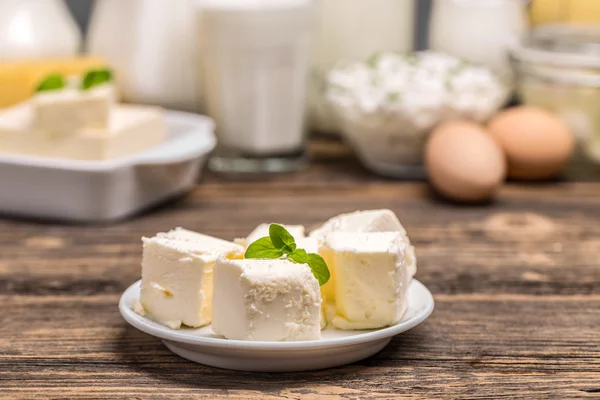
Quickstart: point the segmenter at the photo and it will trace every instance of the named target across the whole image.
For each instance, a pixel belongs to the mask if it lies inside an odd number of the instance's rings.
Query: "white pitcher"
[[[194,0],[97,0],[90,26],[87,48],[90,54],[102,56],[114,68],[123,100],[127,102],[158,105],[169,108],[197,112],[201,111],[200,59],[198,47],[195,4]]]
[[[47,58],[57,58],[73,56],[79,51],[81,43],[81,34],[75,22],[71,16],[63,0],[0,0],[0,61],[4,61]]]
[[[501,75],[509,79],[512,75],[508,54],[509,47],[517,43],[519,38],[527,28],[527,18],[526,1],[520,0],[435,0],[430,22],[429,43],[431,49],[465,59],[472,62],[484,65]]]

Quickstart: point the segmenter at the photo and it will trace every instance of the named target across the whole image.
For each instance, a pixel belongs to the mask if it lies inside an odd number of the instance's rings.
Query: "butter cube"
[[[339,215],[330,219],[319,228],[310,233],[310,237],[325,238],[330,232],[400,232],[406,235],[406,231],[393,211],[385,209],[378,210],[358,211]]]
[[[34,125],[35,129],[46,134],[51,138],[59,138],[79,134],[82,129],[109,129],[111,110],[115,105],[115,91],[113,85],[102,85],[102,86],[85,91],[74,88],[37,93],[33,98],[34,118]]]
[[[328,235],[333,232],[397,232],[403,234],[408,243],[409,247],[406,253],[409,272],[411,278],[416,274],[417,264],[414,247],[410,243],[405,229],[393,211],[386,209],[379,210],[357,211],[352,213],[342,214],[332,218],[319,228],[311,232],[309,236],[323,242]]]
[[[328,321],[338,328],[344,330],[373,329],[393,325],[400,321],[407,307],[406,295],[410,279],[406,262],[406,253],[409,246],[403,234],[399,232],[356,233],[342,232],[333,232],[328,235],[321,249],[321,254],[327,263],[331,274],[331,279],[323,288],[323,294],[325,298]]]
[[[233,243],[180,228],[178,228],[166,233],[160,233],[152,238],[143,238],[142,281],[140,303],[146,316],[173,329],[177,329],[184,325],[191,327],[199,327],[211,323],[212,314],[213,282],[213,267],[218,257],[242,257],[243,248]]]
[[[320,242],[315,238],[309,237],[306,237],[302,238],[297,238],[296,241],[297,248],[299,248],[303,249],[308,253],[314,253],[319,254]]]
[[[297,264],[284,259],[266,260],[245,259],[241,260],[232,260],[220,257],[215,266],[213,314],[212,327],[215,333],[228,339],[254,341],[294,341],[317,340],[321,338],[321,307],[322,303],[318,282],[307,264]]]

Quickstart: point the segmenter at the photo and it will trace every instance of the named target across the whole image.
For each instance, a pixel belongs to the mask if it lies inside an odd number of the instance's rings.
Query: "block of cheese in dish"
[[[45,133],[51,138],[78,134],[83,129],[110,129],[111,109],[115,106],[115,87],[111,84],[106,84],[86,90],[71,87],[60,90],[39,92],[32,97],[33,115],[33,126],[37,131]]]
[[[410,243],[405,229],[393,211],[385,209],[379,210],[357,211],[352,213],[342,214],[332,218],[316,230],[312,231],[309,236],[317,239],[322,242],[330,233],[335,232],[398,232],[403,234],[407,239],[409,246],[407,253],[407,261],[409,272],[411,279],[416,273],[417,265],[414,247]]]
[[[328,319],[336,328],[346,330],[373,329],[393,325],[400,321],[407,307],[406,293],[410,280],[406,263],[407,242],[402,234],[397,232],[356,233],[334,232],[327,236],[321,252],[334,278],[331,289],[332,296],[325,299]]]
[[[246,238],[242,239],[236,239],[235,242],[246,247],[257,240],[267,236],[269,236],[269,228],[271,224],[264,223],[256,227]],[[297,241],[300,239],[305,237],[305,230],[304,226],[300,225],[289,225],[281,224]]]
[[[87,56],[73,58],[18,61],[4,62],[0,63],[0,109],[18,104],[28,100],[33,94],[36,88],[42,79],[50,74],[57,73],[65,76],[76,75],[82,75],[87,71],[94,68],[107,68],[107,63],[100,58]]]
[[[308,265],[294,263],[284,259],[266,260],[247,259],[235,260],[220,258],[215,266],[214,275],[214,291],[212,328],[217,334],[233,340],[264,341],[297,341],[316,340],[321,338],[321,307],[322,303],[318,282]]]
[[[178,228],[166,233],[160,233],[152,238],[143,238],[142,281],[140,303],[145,315],[152,319],[173,329],[177,329],[184,325],[191,327],[199,327],[210,323],[212,315],[213,281],[213,268],[218,256],[234,258],[242,257],[243,248],[233,243],[180,228]]]
[[[33,111],[30,103],[26,103],[0,112],[0,153],[4,153],[81,160],[106,160],[130,155],[160,144],[166,139],[166,127],[162,108],[126,105],[113,107],[110,124],[108,130],[98,129],[85,129],[74,135],[65,135],[53,138],[33,128]]]

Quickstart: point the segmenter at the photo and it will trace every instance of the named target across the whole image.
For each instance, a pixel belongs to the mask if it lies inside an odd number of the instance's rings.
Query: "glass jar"
[[[512,58],[517,74],[518,93],[524,103],[528,105],[543,107],[562,117],[576,135],[581,148],[587,156],[600,164],[600,27],[592,27],[561,25],[547,25],[532,30],[512,51]]]

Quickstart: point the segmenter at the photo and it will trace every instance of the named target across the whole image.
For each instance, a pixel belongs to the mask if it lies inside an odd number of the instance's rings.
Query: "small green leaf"
[[[381,55],[381,53],[379,52],[375,52],[367,59],[366,63],[369,67],[374,68],[376,68],[379,62]]]
[[[387,96],[387,101],[391,103],[395,103],[399,102],[401,98],[401,94],[396,92],[392,92],[394,93],[388,93]]]
[[[270,237],[264,237],[249,245],[245,253],[245,258],[250,259],[276,259],[282,257],[284,254],[282,250],[275,247],[272,242]]]
[[[289,258],[295,262],[299,264],[305,264],[308,262],[308,258],[307,253],[304,249],[296,249],[293,253],[288,255]]]
[[[307,256],[308,262],[307,262],[313,273],[313,274],[318,281],[321,286],[325,284],[329,281],[330,277],[330,272],[325,261],[319,254],[309,253]]]
[[[37,87],[35,91],[38,92],[51,91],[63,89],[66,85],[65,78],[61,74],[55,73],[49,75],[45,78],[42,81]]]
[[[94,87],[104,84],[113,80],[112,71],[108,69],[94,69],[96,70],[91,70],[86,73],[81,83],[81,90],[88,90]]]
[[[282,250],[285,254],[289,254],[293,253],[296,249],[295,239],[283,226],[276,224],[271,224],[269,228],[269,234],[272,242],[275,247]]]
[[[312,253],[308,254],[304,249],[297,248],[293,236],[284,228],[280,225],[276,224],[271,224],[269,228],[270,237],[264,237],[250,244],[245,253],[245,259],[276,259],[285,256],[290,260],[299,264],[308,264],[313,274],[321,286],[325,284],[330,278],[330,273],[326,263],[322,257],[317,254]]]

